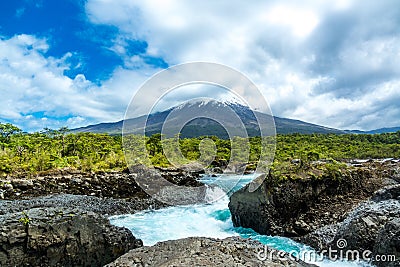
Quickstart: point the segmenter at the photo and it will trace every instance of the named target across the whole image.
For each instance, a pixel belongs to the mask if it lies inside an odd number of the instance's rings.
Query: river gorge
[[[286,237],[262,235],[249,228],[235,227],[233,225],[230,211],[228,207],[229,199],[228,195],[221,197],[220,189],[231,188],[234,183],[235,185],[230,193],[239,189],[254,179],[254,175],[237,176],[235,175],[221,175],[218,177],[204,176],[199,180],[207,184],[217,185],[217,188],[211,188],[207,191],[211,196],[215,195],[215,199],[209,204],[193,205],[169,207],[156,210],[147,210],[132,214],[112,216],[110,220],[112,224],[130,229],[134,235],[141,238],[145,246],[153,246],[158,242],[178,239],[190,237],[206,237],[222,239],[233,236],[239,236],[245,238],[250,238],[275,249],[284,251],[298,256],[305,255],[315,255],[308,261],[318,266],[371,266],[365,262],[355,262],[345,261],[333,262],[326,258],[322,260],[317,252],[310,247]],[[254,251],[255,258],[260,251]]]
[[[353,164],[349,171],[341,174],[340,178],[304,179],[289,180],[276,184],[267,177],[256,191],[248,192],[249,183],[255,178],[254,174],[243,175],[204,173],[188,170],[162,169],[152,170],[139,166],[131,172],[93,173],[82,173],[71,170],[62,170],[27,179],[9,178],[1,180],[0,187],[4,200],[0,200],[0,264],[4,266],[224,266],[399,266],[400,176],[399,161],[374,161]],[[171,206],[156,200],[142,191],[135,180],[140,175],[147,177],[160,174],[173,183],[190,186],[205,185],[207,203]],[[337,251],[344,249],[360,252],[371,251],[369,259],[354,261],[345,256],[333,258],[323,252],[330,249]],[[378,255],[393,256],[390,261],[380,262],[370,258]]]

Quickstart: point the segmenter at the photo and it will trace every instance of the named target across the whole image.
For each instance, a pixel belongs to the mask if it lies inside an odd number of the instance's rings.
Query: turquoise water
[[[292,253],[312,252],[311,248],[284,237],[261,235],[251,229],[239,227],[233,227],[231,216],[228,206],[229,200],[228,196],[215,189],[210,191],[210,194],[214,194],[216,198],[214,202],[209,204],[170,207],[158,210],[148,210],[133,214],[122,215],[110,217],[111,223],[118,226],[123,226],[131,230],[136,237],[143,240],[144,245],[149,246],[153,245],[157,242],[195,236],[219,238],[224,238],[232,236],[240,236],[246,238],[251,238],[276,249]],[[205,177],[201,180],[208,185],[215,185],[228,194],[242,187],[253,179],[253,175],[239,176],[235,176],[231,176],[209,177]],[[308,261],[320,266],[371,266],[365,263],[359,262],[338,261],[334,262],[326,260],[315,262],[309,259]]]

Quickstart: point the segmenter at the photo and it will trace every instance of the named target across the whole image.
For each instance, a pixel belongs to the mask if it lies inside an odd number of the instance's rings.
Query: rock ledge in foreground
[[[264,266],[291,266],[295,267],[310,266],[316,266],[299,261],[293,261],[286,255],[278,258],[276,250],[273,259],[258,260],[257,254],[260,250],[264,250],[265,246],[258,242],[237,237],[233,237],[222,240],[210,238],[198,237],[192,237],[183,239],[162,242],[150,247],[143,247],[132,250],[106,266],[111,267],[144,266],[155,266],[159,267],[176,266],[194,266],[198,267],[203,266],[207,266],[228,267],[233,266],[237,267]]]
[[[33,208],[27,211],[0,215],[0,266],[101,266],[114,260],[131,249],[142,246],[141,240],[135,238],[128,229],[111,225],[107,219],[101,215],[91,212],[87,212],[74,209],[56,208]]]

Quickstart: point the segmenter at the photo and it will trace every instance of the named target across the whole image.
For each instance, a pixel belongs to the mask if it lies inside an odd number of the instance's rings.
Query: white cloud
[[[235,1],[187,1],[163,0],[133,1],[87,0],[86,9],[89,20],[93,23],[113,25],[119,29],[120,35],[109,48],[124,59],[124,65],[115,69],[113,75],[99,86],[86,79],[84,72],[71,79],[62,74],[69,67],[65,61],[74,54],[68,53],[62,58],[47,57],[48,41],[28,35],[20,35],[0,40],[0,88],[2,95],[0,105],[7,108],[0,110],[0,117],[20,121],[35,121],[34,117],[29,117],[31,113],[43,111],[50,124],[52,116],[70,116],[69,124],[75,125],[122,119],[126,106],[134,93],[144,81],[159,69],[148,65],[143,58],[148,56],[161,58],[171,65],[191,61],[210,61],[232,66],[247,75],[261,88],[275,115],[299,119],[332,127],[365,129],[400,125],[400,107],[394,101],[399,99],[400,30],[396,1],[376,2],[367,5],[362,1],[301,1],[255,1],[250,3]],[[126,47],[129,40],[145,40],[148,45],[146,53],[132,56],[127,53]]]
[[[124,111],[135,86],[139,82],[143,82],[144,75],[138,76],[135,72],[131,76],[128,70],[120,76],[121,69],[115,72],[113,78],[100,87],[87,80],[83,74],[78,74],[73,80],[63,74],[68,67],[65,61],[71,54],[67,55],[61,58],[46,57],[45,53],[49,47],[46,40],[29,35],[17,35],[9,39],[0,39],[0,91],[1,95],[0,102],[0,117],[4,120],[11,120],[25,129],[36,130],[46,127],[61,127],[65,124],[71,127],[82,126],[91,122],[122,120]]]
[[[391,112],[384,108],[384,103],[399,96],[400,90],[388,92],[383,88],[397,85],[395,76],[399,76],[397,64],[400,60],[398,30],[400,22],[395,20],[397,16],[395,12],[387,13],[386,9],[393,9],[394,2],[366,4],[362,1],[304,1],[300,4],[296,1],[270,1],[242,2],[220,1],[212,2],[196,1],[137,1],[125,0],[119,1],[89,0],[86,9],[92,22],[114,25],[120,29],[122,38],[142,39],[148,43],[147,54],[164,58],[170,65],[190,61],[211,61],[229,65],[242,71],[260,86],[276,115],[294,118],[334,127],[368,129],[376,127],[400,125],[399,107],[394,107]],[[372,120],[377,116],[382,116],[380,120]],[[384,98],[382,101],[376,92]]]
[[[316,15],[312,11],[308,10],[303,10],[298,8],[292,8],[289,6],[279,5],[274,7],[268,11],[265,16],[265,21],[270,24],[275,25],[282,26],[280,25],[288,26],[294,35],[298,37],[307,37],[314,29],[318,23],[318,19]]]

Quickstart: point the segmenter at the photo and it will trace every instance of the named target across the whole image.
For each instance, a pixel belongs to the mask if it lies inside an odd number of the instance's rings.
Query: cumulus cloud
[[[148,63],[150,59],[160,59],[170,65],[191,61],[209,61],[228,65],[241,71],[257,84],[269,102],[274,115],[293,118],[342,129],[369,129],[400,125],[400,83],[398,63],[400,59],[400,10],[396,0],[366,2],[358,0],[322,1],[254,1],[250,3],[235,1],[198,1],[154,0],[142,1],[122,0],[118,1],[98,0],[87,0],[85,7],[88,22],[97,25],[111,25],[117,29],[117,37],[107,42],[112,44],[108,48],[122,58],[123,64],[115,69],[110,78],[95,84],[82,73],[71,79],[64,75],[69,66],[70,58],[74,56],[73,51],[60,58],[48,57],[46,52],[49,48],[49,41],[29,35],[20,35],[0,40],[0,88],[2,95],[0,117],[20,122],[28,120],[34,129],[44,124],[35,116],[38,112],[48,119],[46,123],[56,125],[58,118],[63,117],[68,124],[76,126],[105,121],[114,121],[122,119],[126,107],[134,93],[146,79],[163,67]],[[140,43],[141,51],[130,53],[130,46]],[[181,98],[169,97],[165,103],[172,105]],[[207,88],[204,93],[209,95]]]
[[[192,61],[210,61],[230,65],[244,72],[260,86],[269,102],[275,115],[300,119],[329,126],[343,128],[369,129],[379,127],[400,125],[399,107],[394,100],[398,100],[400,93],[398,85],[400,54],[400,12],[395,1],[319,1],[274,1],[240,2],[148,1],[117,1],[89,0],[86,7],[89,18],[94,23],[103,23],[116,26],[120,29],[122,38],[143,39],[148,43],[147,53],[164,58],[170,64]]]
[[[111,121],[122,119],[125,108],[130,99],[126,97],[132,94],[134,88],[146,74],[142,72],[139,78],[137,74],[131,75],[127,71],[121,75],[122,70],[116,70],[112,79],[101,86],[96,85],[86,79],[84,74],[79,74],[73,79],[64,75],[64,71],[68,69],[67,58],[72,55],[68,54],[61,58],[47,57],[46,52],[49,46],[46,40],[23,34],[7,39],[0,39],[0,90],[1,94],[0,103],[0,117],[4,120],[11,121],[25,129],[36,130],[46,127],[56,128],[67,125],[73,128],[100,121]]]

